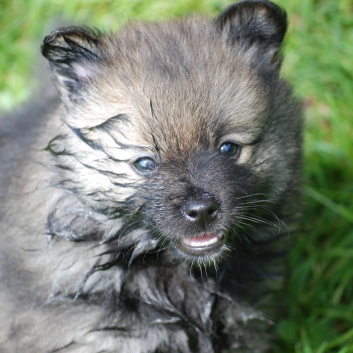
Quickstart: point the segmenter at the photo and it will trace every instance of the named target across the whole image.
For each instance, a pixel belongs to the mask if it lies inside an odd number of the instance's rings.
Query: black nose
[[[191,199],[186,202],[183,208],[183,213],[185,218],[191,222],[196,224],[204,228],[205,228],[217,217],[219,206],[218,202],[213,198],[207,198],[203,199]]]

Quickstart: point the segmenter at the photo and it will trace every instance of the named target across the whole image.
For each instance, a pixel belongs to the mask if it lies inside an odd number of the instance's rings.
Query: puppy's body
[[[292,97],[291,89],[279,77],[280,57],[278,53],[286,28],[285,13],[267,1],[245,1],[230,7],[214,21],[194,18],[159,24],[135,24],[128,26],[117,35],[102,35],[86,29],[70,28],[58,31],[45,39],[42,50],[53,68],[62,102],[53,97],[2,121],[1,151],[1,304],[0,345],[4,352],[225,352],[264,352],[268,346],[268,333],[273,323],[272,290],[278,285],[281,269],[277,263],[289,230],[282,224],[296,215],[300,167],[301,106]]]

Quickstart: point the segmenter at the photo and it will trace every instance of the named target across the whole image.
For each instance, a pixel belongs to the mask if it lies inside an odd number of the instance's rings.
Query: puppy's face
[[[76,183],[80,183],[79,196],[84,203],[101,213],[128,217],[135,213],[142,216],[149,235],[181,257],[193,261],[208,261],[218,259],[238,235],[238,231],[250,220],[262,223],[266,201],[276,204],[290,188],[292,170],[298,161],[299,149],[299,123],[296,116],[297,106],[292,100],[290,91],[280,79],[278,73],[280,62],[278,52],[286,27],[285,16],[279,8],[269,3],[242,2],[229,8],[214,21],[189,20],[157,25],[133,25],[124,29],[118,36],[98,36],[86,30],[71,28],[60,31],[45,39],[42,51],[52,64],[67,111],[64,120],[71,130],[70,143],[81,166],[77,167]]]
[[[231,70],[239,70],[238,78],[232,82],[227,81],[229,73],[222,73],[223,80],[218,76],[220,69],[215,61],[216,70],[208,70],[208,75],[203,75],[202,56],[197,65],[187,77],[180,77],[175,81],[158,77],[158,86],[153,82],[145,83],[143,93],[136,98],[140,103],[145,102],[145,106],[134,114],[124,114],[126,129],[125,133],[127,150],[129,157],[127,165],[130,180],[138,179],[138,185],[132,197],[139,203],[147,226],[152,235],[179,256],[194,261],[216,260],[227,248],[227,237],[234,225],[241,221],[240,215],[242,207],[259,198],[255,195],[261,191],[261,175],[256,179],[256,145],[265,127],[264,123],[269,109],[269,103],[263,90],[264,84],[258,76],[250,76],[249,68],[239,60]],[[224,102],[220,107],[218,102]],[[217,54],[213,60],[217,60]]]

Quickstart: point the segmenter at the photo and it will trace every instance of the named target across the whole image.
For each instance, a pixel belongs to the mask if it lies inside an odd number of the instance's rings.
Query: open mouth
[[[212,252],[216,250],[222,246],[223,242],[223,236],[215,233],[205,233],[198,236],[185,238],[179,242],[179,247],[182,251],[193,254],[198,255],[203,255],[206,253]]]

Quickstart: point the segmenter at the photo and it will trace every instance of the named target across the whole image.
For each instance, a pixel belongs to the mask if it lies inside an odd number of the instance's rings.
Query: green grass
[[[299,237],[297,246],[290,258],[293,271],[286,293],[288,317],[279,324],[279,333],[285,343],[279,352],[316,353],[344,353],[353,352],[353,187],[352,179],[353,171],[353,127],[351,115],[353,108],[353,5],[351,1],[321,0],[323,1],[289,1],[286,7],[291,14],[292,23],[287,45],[288,56],[285,67],[285,74],[295,85],[297,94],[304,98],[306,109],[305,157],[304,172],[305,181],[304,196],[305,205],[303,224],[304,233]]]
[[[283,294],[288,309],[285,316],[278,326],[278,342],[274,351],[281,353],[353,353],[353,142],[353,31],[353,5],[351,0],[277,0],[289,13],[290,26],[285,48],[286,57],[282,74],[294,83],[297,94],[304,99],[306,108],[306,126],[305,141],[303,230],[290,256],[291,276]],[[143,0],[89,0],[85,1],[71,0],[1,0],[0,18],[0,109],[10,109],[27,99],[34,86],[30,69],[38,54],[39,38],[44,35],[50,19],[70,18],[76,23],[88,23],[104,29],[116,29],[129,18],[155,20],[197,12],[215,14],[231,2],[223,0],[177,0],[171,1]]]

